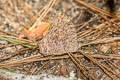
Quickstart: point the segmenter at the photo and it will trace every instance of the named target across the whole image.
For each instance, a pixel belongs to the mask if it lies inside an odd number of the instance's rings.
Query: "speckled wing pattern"
[[[74,52],[77,51],[78,47],[77,37],[76,30],[72,23],[68,21],[68,19],[57,12],[50,12],[47,16],[46,21],[51,23],[51,24],[50,28],[48,32],[42,39],[42,40],[39,41],[39,44],[40,52],[47,55],[58,55],[70,52]]]

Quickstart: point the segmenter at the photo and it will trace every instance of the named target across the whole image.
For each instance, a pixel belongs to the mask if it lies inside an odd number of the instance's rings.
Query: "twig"
[[[50,2],[44,11],[36,21],[33,25],[31,25],[33,26],[28,29],[31,30],[36,27],[37,24],[46,16],[50,9],[51,7],[52,9],[52,7],[56,1],[57,0],[51,0]]]
[[[25,42],[27,41],[18,40],[10,38],[0,37],[0,40],[9,40],[7,41],[18,43],[28,45],[33,46],[37,46],[38,44],[34,42]]]

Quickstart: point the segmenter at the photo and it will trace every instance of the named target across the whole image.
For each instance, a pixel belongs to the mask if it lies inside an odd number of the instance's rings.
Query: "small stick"
[[[51,0],[49,4],[46,6],[45,5],[46,8],[42,14],[41,15],[32,26],[33,27],[29,28],[30,32],[33,28],[37,27],[36,26],[47,14],[55,3],[57,1],[55,0]]]

